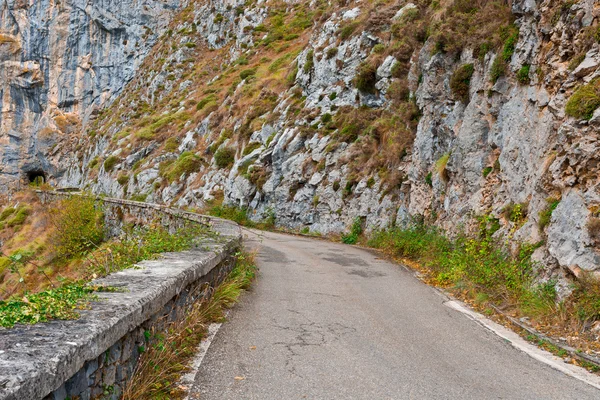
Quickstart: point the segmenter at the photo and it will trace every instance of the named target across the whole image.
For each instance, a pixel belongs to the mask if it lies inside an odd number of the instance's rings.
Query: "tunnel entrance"
[[[34,170],[26,172],[26,176],[29,184],[33,185],[34,186],[40,186],[46,182],[46,175],[44,171],[42,170]]]

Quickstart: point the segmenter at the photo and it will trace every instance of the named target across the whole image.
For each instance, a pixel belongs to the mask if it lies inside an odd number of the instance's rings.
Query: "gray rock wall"
[[[152,0],[68,0],[64,1],[42,0],[2,0],[0,7],[0,194],[22,179],[27,171],[44,171],[49,177],[59,175],[66,158],[60,155],[61,150],[67,154],[73,150],[74,136],[78,135],[104,106],[108,105],[134,76],[138,68],[167,26],[173,15],[184,4],[185,0],[156,1]]]

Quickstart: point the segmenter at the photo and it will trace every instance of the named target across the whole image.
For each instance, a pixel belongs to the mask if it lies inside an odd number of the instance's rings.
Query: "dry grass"
[[[214,290],[203,288],[204,292],[201,300],[193,304],[186,312],[173,322],[167,323],[164,330],[151,332],[149,345],[142,354],[132,377],[124,391],[122,400],[176,399],[182,398],[186,390],[177,384],[183,373],[189,369],[189,362],[196,353],[199,344],[205,335],[207,328],[210,323],[223,320],[225,310],[233,306],[243,291],[248,289],[255,275],[254,256],[246,253],[238,253],[235,268],[224,281]]]

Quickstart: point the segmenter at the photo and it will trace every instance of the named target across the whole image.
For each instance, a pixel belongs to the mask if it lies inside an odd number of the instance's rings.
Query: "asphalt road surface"
[[[444,305],[447,299],[418,280],[403,267],[380,258],[375,253],[342,244],[272,233],[260,232],[261,238],[249,234],[248,246],[257,249],[258,278],[250,292],[244,295],[214,339],[198,372],[190,398],[211,400],[272,399],[483,399],[600,399],[600,390],[539,362],[463,314]]]

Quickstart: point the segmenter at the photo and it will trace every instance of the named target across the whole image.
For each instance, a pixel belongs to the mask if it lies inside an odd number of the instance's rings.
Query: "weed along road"
[[[215,337],[200,367],[190,398],[195,399],[429,399],[600,399],[597,377],[569,365],[580,379],[556,370],[567,364],[554,358],[554,367],[534,357],[546,357],[552,362],[550,355],[528,354],[470,317],[449,306],[448,299],[419,281],[404,268],[380,258],[374,253],[355,247],[306,238],[266,232],[248,233],[248,246],[257,250],[258,278],[250,292],[245,294]]]

